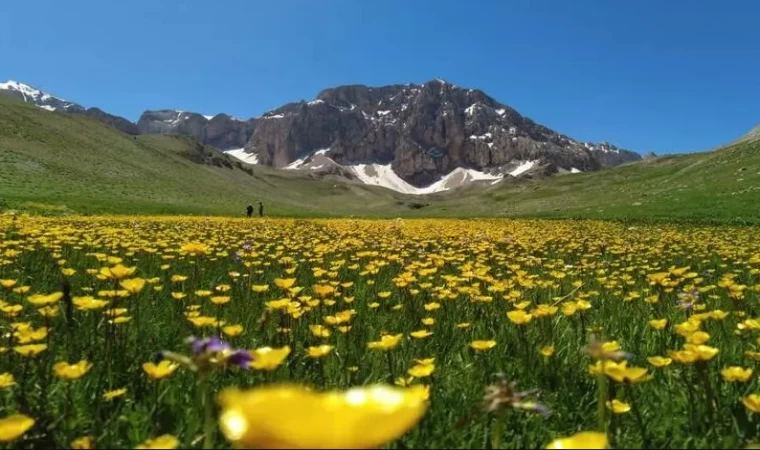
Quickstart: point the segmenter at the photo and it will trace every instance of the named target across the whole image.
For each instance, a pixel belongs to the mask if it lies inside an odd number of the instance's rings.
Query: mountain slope
[[[760,140],[760,125],[758,125],[740,139],[740,141],[753,141]]]
[[[364,186],[339,184],[260,167],[252,168],[187,137],[154,135],[130,136],[85,116],[53,113],[0,95],[0,204],[23,209],[61,209],[79,212],[231,214],[241,214],[247,204],[259,200],[265,202],[267,214],[308,215],[342,214],[348,215],[362,209],[370,213],[380,207],[384,213],[406,207],[395,203],[400,199],[388,191]]]
[[[126,119],[108,113],[96,107],[86,109],[80,105],[51,95],[40,90],[20,82],[10,80],[0,84],[0,94],[23,101],[23,102],[35,105],[45,110],[73,114],[79,114],[91,117],[104,123],[114,127],[123,132],[129,134],[134,135],[138,134],[137,126]]]
[[[429,200],[430,206],[424,210],[425,215],[488,216],[506,217],[525,216],[568,217],[615,219],[677,219],[703,221],[710,220],[760,224],[760,140],[725,147],[714,151],[652,158],[636,164],[630,164],[597,172],[555,177],[541,181],[525,180],[506,181],[485,189],[470,189],[465,192]]]

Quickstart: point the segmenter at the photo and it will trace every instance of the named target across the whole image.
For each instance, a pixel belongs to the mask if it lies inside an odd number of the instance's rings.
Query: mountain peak
[[[41,108],[51,111],[78,112],[84,112],[84,108],[77,104],[54,96],[41,90],[24,83],[14,80],[9,80],[0,84],[0,93],[17,98],[27,103],[33,104]]]

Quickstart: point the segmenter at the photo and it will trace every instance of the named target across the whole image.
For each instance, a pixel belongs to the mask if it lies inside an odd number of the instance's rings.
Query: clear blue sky
[[[321,89],[343,84],[385,85],[442,78],[459,85],[480,89],[540,123],[578,139],[609,142],[639,151],[680,152],[710,148],[731,141],[760,122],[760,1],[640,0],[633,1],[577,0],[430,0],[239,0],[235,1],[93,0],[4,0],[0,17],[0,79],[17,79],[86,106],[97,106],[135,121],[143,109],[174,108],[210,114],[221,112],[250,118],[287,102],[313,98]]]

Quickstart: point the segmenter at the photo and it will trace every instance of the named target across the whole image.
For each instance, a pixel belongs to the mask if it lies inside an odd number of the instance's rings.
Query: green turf
[[[89,118],[46,111],[11,99],[0,98],[0,208],[55,214],[66,212],[89,213],[191,214],[240,215],[248,203],[263,200],[268,214],[294,216],[352,216],[375,217],[417,216],[446,217],[569,217],[638,220],[690,220],[760,224],[760,141],[749,140],[716,151],[663,157],[591,173],[558,176],[539,180],[507,180],[494,186],[487,184],[425,197],[406,196],[384,189],[331,179],[315,179],[304,175],[245,165],[183,136],[129,136]],[[416,210],[409,207],[409,202],[422,202],[429,206]]]

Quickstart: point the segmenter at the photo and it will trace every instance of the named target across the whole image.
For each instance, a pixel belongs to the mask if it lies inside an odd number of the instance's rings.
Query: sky
[[[424,82],[438,77],[467,88],[477,88],[540,123],[581,141],[605,141],[641,152],[671,153],[705,150],[733,141],[760,122],[760,1],[645,0],[627,1],[581,0],[235,0],[128,0],[26,0],[3,2],[0,21],[0,81],[12,79],[30,84],[57,96],[137,121],[142,110],[170,108],[209,114],[224,112],[242,118],[254,117],[288,102],[313,99],[322,89],[345,84],[379,85]]]

